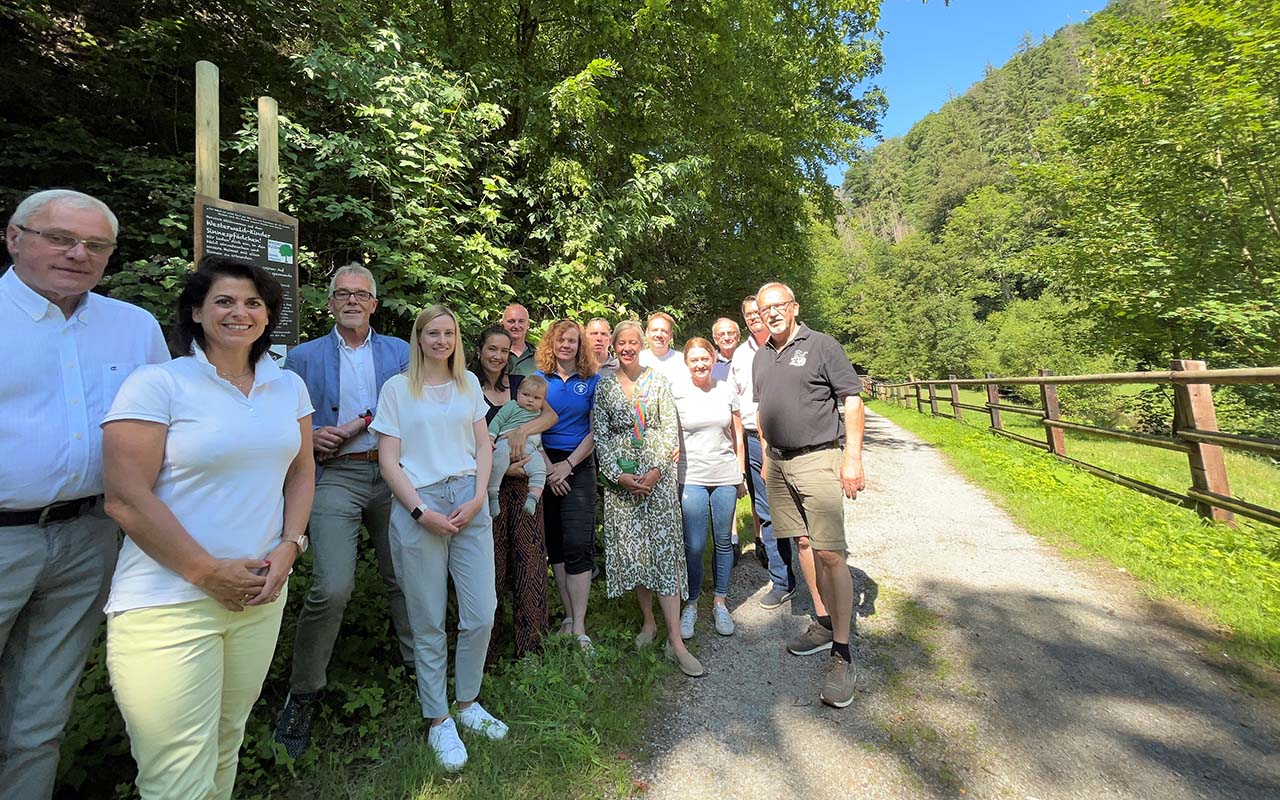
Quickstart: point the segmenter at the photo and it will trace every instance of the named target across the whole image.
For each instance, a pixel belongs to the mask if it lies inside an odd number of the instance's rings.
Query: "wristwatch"
[[[309,536],[304,533],[299,534],[295,537],[286,536],[282,537],[282,541],[294,544],[298,549],[300,555],[306,552],[309,547]]]
[[[411,516],[415,521],[419,520],[422,515],[427,507],[425,504],[422,504],[411,510]]]

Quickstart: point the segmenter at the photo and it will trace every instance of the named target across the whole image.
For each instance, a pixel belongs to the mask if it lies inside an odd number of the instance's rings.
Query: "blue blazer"
[[[283,366],[301,376],[308,390],[314,410],[312,421],[315,428],[336,425],[350,420],[338,420],[340,368],[339,364],[341,340],[335,326],[329,335],[303,343],[289,350]],[[373,354],[378,394],[386,380],[407,370],[410,348],[406,341],[396,337],[380,335],[374,330],[369,339]]]

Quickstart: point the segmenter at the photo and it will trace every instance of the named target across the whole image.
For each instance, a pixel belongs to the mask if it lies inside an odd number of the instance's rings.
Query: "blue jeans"
[[[714,541],[713,574],[714,591],[717,597],[727,596],[733,558],[732,531],[737,494],[737,486],[704,486],[685,484],[681,486],[683,527],[689,586],[688,603],[696,603],[700,593],[704,573],[703,562],[709,523]]]
[[[749,473],[749,487],[755,513],[761,522],[760,543],[764,548],[767,558],[769,571],[775,588],[790,592],[795,586],[795,577],[791,564],[791,549],[790,540],[786,539],[779,541],[773,535],[771,514],[764,480],[761,476],[761,468],[763,455],[759,437],[747,434],[746,438]]]

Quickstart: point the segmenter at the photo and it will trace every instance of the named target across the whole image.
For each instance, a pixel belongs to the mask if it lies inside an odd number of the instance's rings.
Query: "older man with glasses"
[[[865,413],[860,393],[861,383],[842,347],[832,337],[812,330],[798,321],[799,306],[791,289],[782,283],[766,283],[757,294],[758,313],[770,333],[755,355],[753,365],[753,393],[758,403],[757,426],[766,455],[763,469],[775,536],[796,540],[802,570],[813,594],[817,620],[787,645],[788,652],[801,656],[827,651],[832,653],[819,699],[841,709],[852,702],[855,677],[849,645],[853,621],[853,586],[844,521],[844,498],[855,498],[865,485],[861,454]]]
[[[712,328],[712,337],[717,349],[711,375],[714,380],[720,381],[728,379],[733,356],[740,343],[740,328],[735,321],[726,317],[721,317],[714,322]]]
[[[0,466],[0,704],[0,798],[28,800],[51,797],[57,769],[60,741],[89,648],[97,632],[118,551],[118,528],[102,508],[102,421],[124,379],[139,365],[169,361],[169,353],[154,316],[137,307],[93,293],[117,244],[118,221],[109,208],[96,198],[66,189],[33,193],[18,205],[5,231],[13,266],[0,278],[0,362],[0,437],[7,449]]]
[[[336,323],[329,335],[301,344],[289,352],[284,366],[304,378],[314,409],[313,446],[318,463],[315,496],[309,524],[313,577],[297,626],[289,693],[274,736],[295,759],[309,747],[310,732],[346,605],[354,589],[355,574],[361,548],[360,527],[363,521],[389,596],[392,620],[406,671],[414,673],[413,640],[404,598],[391,561],[388,534],[392,497],[378,463],[376,436],[369,429],[383,383],[408,368],[409,346],[405,340],[375,333],[369,319],[378,306],[376,283],[371,271],[355,262],[337,270],[331,280],[328,306]]]

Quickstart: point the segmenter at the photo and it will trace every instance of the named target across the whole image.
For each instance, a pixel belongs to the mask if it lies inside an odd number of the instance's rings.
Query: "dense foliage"
[[[666,307],[691,327],[701,328],[769,277],[781,275],[803,284],[808,273],[807,203],[833,208],[822,165],[851,158],[884,103],[878,91],[857,88],[880,64],[876,0],[807,0],[801,3],[645,0],[516,0],[300,0],[173,0],[144,4],[107,0],[87,6],[62,0],[20,0],[0,7],[7,57],[0,65],[0,85],[7,87],[0,207],[35,187],[70,184],[100,195],[121,211],[124,234],[116,289],[164,314],[167,289],[189,254],[193,129],[193,62],[208,58],[222,69],[224,197],[251,202],[255,177],[252,99],[263,92],[278,98],[282,115],[282,208],[300,218],[305,303],[314,310],[326,275],[350,258],[365,257],[384,286],[401,327],[412,309],[440,299],[458,306],[470,326],[519,297],[536,319]],[[324,317],[303,315],[315,328]]]

